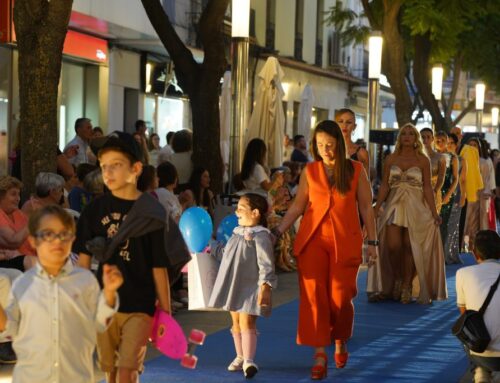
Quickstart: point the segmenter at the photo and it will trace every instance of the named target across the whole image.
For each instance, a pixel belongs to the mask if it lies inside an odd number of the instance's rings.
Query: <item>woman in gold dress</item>
[[[375,264],[369,268],[367,290],[371,302],[377,298],[391,297],[406,304],[412,302],[412,297],[417,297],[418,303],[429,304],[433,300],[441,300],[447,297],[443,249],[439,228],[441,220],[436,208],[433,190],[431,184],[431,172],[430,161],[424,153],[420,135],[413,124],[405,124],[400,131],[396,143],[395,152],[387,157],[384,164],[384,174],[374,212],[378,215],[378,227],[380,243],[380,256]]]

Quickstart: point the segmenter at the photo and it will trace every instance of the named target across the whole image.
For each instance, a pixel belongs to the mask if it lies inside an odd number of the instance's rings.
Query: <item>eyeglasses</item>
[[[57,238],[62,242],[68,242],[72,240],[75,236],[72,232],[68,231],[64,231],[59,233],[55,233],[51,231],[45,230],[47,231],[41,231],[35,234],[35,238],[39,239],[46,242],[52,242]]]

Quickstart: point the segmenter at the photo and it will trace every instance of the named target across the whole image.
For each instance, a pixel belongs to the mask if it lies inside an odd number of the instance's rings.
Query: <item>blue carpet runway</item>
[[[444,302],[434,302],[430,307],[416,304],[404,305],[393,302],[368,304],[365,292],[366,272],[360,273],[358,279],[359,294],[355,301],[356,314],[354,336],[349,343],[350,357],[345,369],[337,371],[330,361],[327,381],[348,382],[458,382],[465,372],[468,363],[458,341],[450,333],[451,326],[458,316],[455,289],[455,274],[459,266],[447,266],[447,277],[449,299]],[[261,369],[253,381],[258,382],[310,382],[309,371],[312,361],[312,348],[296,346],[295,337],[298,303],[294,301],[274,310],[270,319],[259,319],[258,326],[260,333],[256,361]],[[162,356],[146,362],[146,371],[141,377],[142,383],[185,382],[221,383],[246,381],[241,372],[229,373],[225,368],[234,357],[232,338],[229,330],[223,330],[207,337],[205,344],[197,349],[196,354],[199,358],[197,370],[183,369],[177,361]],[[468,264],[473,263],[469,255],[463,260]]]

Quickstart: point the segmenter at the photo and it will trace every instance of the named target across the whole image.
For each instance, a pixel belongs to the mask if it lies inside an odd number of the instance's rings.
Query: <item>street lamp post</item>
[[[442,65],[437,65],[432,68],[432,92],[434,96],[437,101],[441,100],[442,92],[443,73],[443,69]]]
[[[249,51],[249,29],[250,7],[250,0],[232,0],[232,28],[231,32],[232,38],[231,76],[232,82],[232,112],[230,142],[229,177],[230,190],[233,188],[233,176],[239,172],[242,161],[244,144],[244,138],[247,127],[248,119],[248,73]]]
[[[497,128],[498,139],[499,149],[500,147],[500,130],[498,126],[499,120],[499,108],[497,107],[493,107],[491,110],[491,121],[493,130],[494,132]]]
[[[442,94],[443,73],[443,69],[442,65],[438,64],[439,65],[435,65],[432,69],[432,93],[434,96],[439,105],[439,100],[441,100]],[[435,122],[433,120],[433,128],[435,131],[436,127]]]
[[[369,36],[369,51],[368,92],[368,122],[365,127],[365,138],[370,155],[371,163],[375,165],[375,152],[374,148],[369,146],[370,140],[370,130],[376,129],[378,126],[378,116],[379,82],[381,71],[382,49],[383,40],[380,32]]]
[[[485,89],[485,84],[483,83],[477,83],[475,87],[476,99],[476,125],[479,132],[481,132],[482,128],[482,121],[484,105]]]

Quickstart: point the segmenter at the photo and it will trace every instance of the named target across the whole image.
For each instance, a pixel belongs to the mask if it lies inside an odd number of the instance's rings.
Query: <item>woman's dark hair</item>
[[[472,137],[468,139],[466,144],[470,145],[471,142],[475,142],[477,144],[478,154],[479,152],[479,157],[482,157],[482,145],[480,139],[477,137]]]
[[[157,166],[156,170],[157,176],[159,180],[159,187],[166,187],[175,184],[178,180],[178,175],[177,171],[175,167],[172,163],[166,161]]]
[[[154,186],[155,179],[156,175],[156,169],[151,165],[144,165],[141,173],[138,179],[137,183],[137,187],[139,191],[145,192],[153,188]]]
[[[452,139],[455,145],[458,145],[459,139],[457,135],[453,133],[451,133],[447,136]]]
[[[241,177],[242,181],[247,180],[250,176],[256,163],[264,166],[264,161],[267,149],[264,140],[257,138],[253,138],[248,144],[245,151],[243,161],[241,173]]]
[[[187,152],[191,150],[192,150],[192,134],[189,130],[185,129],[179,131],[176,131],[172,139],[172,149],[173,149],[175,153]]]
[[[438,137],[443,137],[447,138],[448,136],[448,134],[444,131],[439,131],[437,132],[436,132],[435,136]]]
[[[500,237],[498,233],[492,230],[481,230],[476,233],[474,241],[474,252],[477,256],[483,260],[490,259],[500,259]]]
[[[480,157],[484,158],[482,159],[487,159],[489,158],[489,154],[490,146],[488,142],[484,139],[479,139],[480,145],[481,143],[479,150]]]
[[[248,202],[252,210],[256,209],[259,211],[260,217],[259,225],[264,226],[262,227],[267,227],[267,215],[269,207],[266,198],[261,195],[254,193],[246,193],[240,198],[245,198]]]
[[[354,172],[354,167],[351,161],[346,158],[346,148],[344,139],[340,128],[336,122],[329,120],[325,120],[318,123],[315,128],[312,136],[311,145],[311,152],[315,161],[322,161],[322,157],[318,153],[316,135],[319,133],[324,133],[336,139],[335,156],[335,165],[333,175],[335,187],[340,194],[345,195],[350,189],[350,185]]]
[[[203,190],[203,195],[201,195],[201,178],[203,174],[208,170],[202,167],[198,167],[193,170],[189,182],[189,189],[193,192],[195,199],[196,205],[205,207],[209,207],[211,202],[208,188]]]
[[[155,149],[155,147],[153,143],[153,138],[158,137],[159,139],[159,135],[156,133],[152,133],[149,138],[148,141],[148,150],[151,151]]]
[[[427,132],[429,132],[430,133],[432,137],[434,137],[434,133],[432,129],[427,127],[424,128],[420,130],[420,134],[422,135],[422,133]]]

